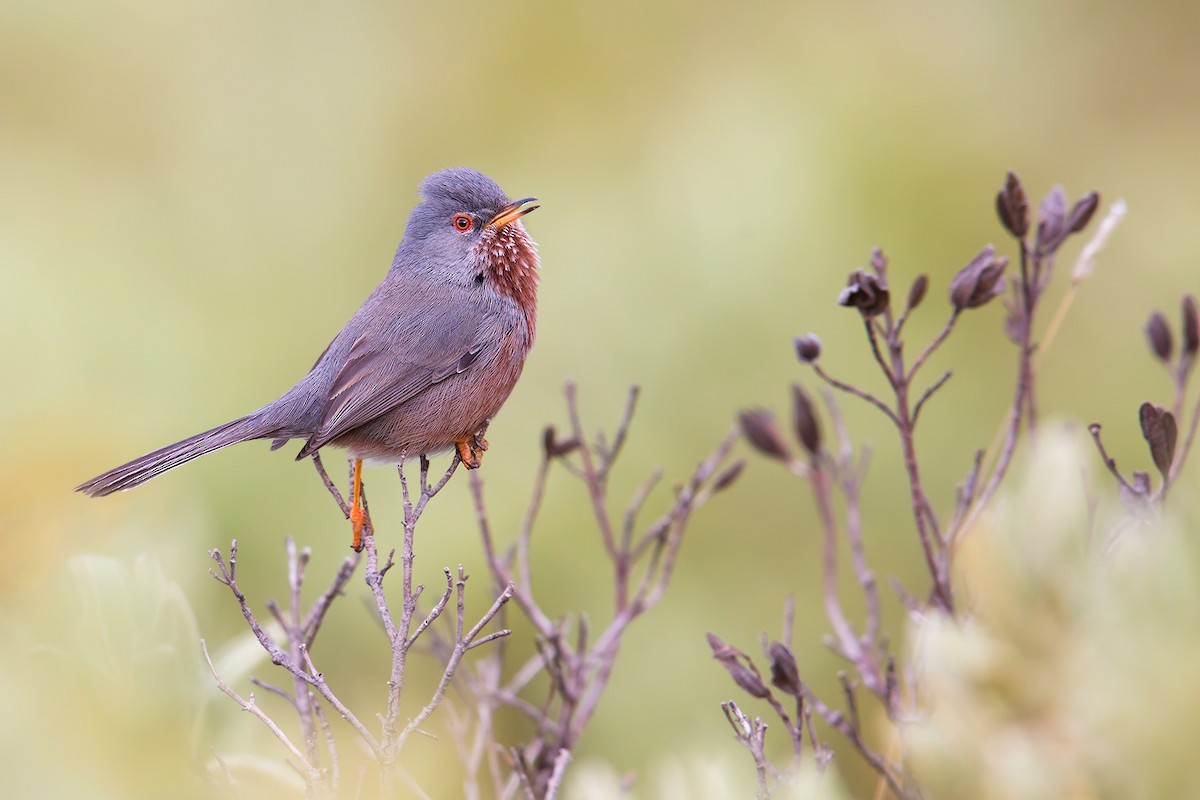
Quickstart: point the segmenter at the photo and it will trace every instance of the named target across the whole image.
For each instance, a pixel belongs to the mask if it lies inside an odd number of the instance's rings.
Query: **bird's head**
[[[426,272],[438,280],[495,291],[516,301],[531,319],[535,308],[539,263],[536,246],[521,223],[521,217],[537,208],[534,197],[511,201],[494,180],[474,170],[459,167],[445,169],[428,176],[419,186],[423,201],[412,211],[393,268]]]

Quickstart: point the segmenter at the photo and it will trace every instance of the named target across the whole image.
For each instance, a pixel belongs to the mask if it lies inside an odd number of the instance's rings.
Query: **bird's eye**
[[[452,220],[452,224],[455,229],[461,232],[466,232],[471,230],[474,226],[474,220],[469,214],[463,213],[458,213],[453,216]]]

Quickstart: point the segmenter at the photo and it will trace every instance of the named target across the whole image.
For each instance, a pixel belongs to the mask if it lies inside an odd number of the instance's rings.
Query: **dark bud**
[[[1156,311],[1151,314],[1146,324],[1145,331],[1151,348],[1157,358],[1164,363],[1169,362],[1173,354],[1173,339],[1171,331],[1165,318],[1160,312]]]
[[[707,637],[714,656],[730,674],[736,684],[752,696],[758,698],[764,698],[768,696],[769,692],[756,668],[745,653],[727,644],[714,634],[708,632]]]
[[[909,311],[913,310],[919,306],[926,294],[928,286],[928,277],[925,273],[917,277],[911,286],[907,297],[906,306]]]
[[[1068,229],[1070,233],[1077,233],[1083,230],[1088,224],[1098,206],[1100,196],[1093,191],[1085,195],[1074,204],[1068,216]]]
[[[732,485],[740,476],[745,466],[746,461],[739,459],[721,473],[715,480],[711,489],[715,492],[723,490]]]
[[[1182,349],[1185,356],[1195,356],[1200,347],[1200,317],[1198,317],[1196,300],[1192,295],[1186,295],[1182,302]]]
[[[1038,226],[1036,240],[1036,249],[1043,254],[1048,254],[1055,251],[1069,232],[1068,227],[1065,192],[1061,186],[1056,186],[1041,202],[1038,212]]]
[[[780,642],[772,641],[768,647],[768,657],[770,661],[771,679],[772,685],[791,696],[800,697],[802,693],[802,684],[799,677],[797,663],[792,652]]]
[[[1147,402],[1142,404],[1139,410],[1139,416],[1142,433],[1149,447],[1154,464],[1162,476],[1166,479],[1173,461],[1177,438],[1177,427],[1173,414],[1159,406]]]
[[[1004,291],[1003,273],[1007,264],[1007,257],[996,258],[994,246],[988,245],[966,266],[953,278],[950,288],[950,299],[955,309],[962,310],[982,306]]]
[[[1028,204],[1025,193],[1019,179],[1011,170],[1007,175],[1005,185],[997,195],[996,202],[997,212],[1002,224],[1011,235],[1018,239],[1022,239],[1028,231],[1029,223],[1029,213]]]
[[[814,407],[810,398],[803,388],[798,385],[793,385],[793,416],[795,431],[798,440],[806,451],[812,456],[816,456],[819,452],[821,440],[820,430]]]
[[[763,455],[783,461],[789,461],[791,457],[783,437],[771,413],[762,409],[752,409],[739,413],[739,420],[743,433],[752,447]]]
[[[860,269],[849,275],[847,287],[839,294],[838,303],[843,306],[857,308],[862,316],[867,319],[875,317],[887,310],[889,303],[889,292],[884,282],[876,275],[868,273]]]
[[[821,343],[818,337],[814,333],[810,333],[803,336],[796,337],[794,341],[797,356],[800,362],[807,364],[815,363],[821,355]]]
[[[556,432],[554,426],[547,426],[544,431],[543,436],[543,446],[545,455],[547,459],[552,459],[566,455],[572,452],[579,447],[579,443],[577,439],[573,438],[563,441],[558,441],[556,437]]]

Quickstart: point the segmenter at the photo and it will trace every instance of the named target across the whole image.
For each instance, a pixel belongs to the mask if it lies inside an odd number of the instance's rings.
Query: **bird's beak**
[[[537,198],[530,197],[515,201],[505,206],[492,218],[487,222],[485,227],[500,229],[513,221],[540,207],[528,204],[535,202]]]

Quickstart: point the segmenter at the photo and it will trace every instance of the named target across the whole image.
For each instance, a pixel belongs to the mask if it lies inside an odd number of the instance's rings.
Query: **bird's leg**
[[[352,495],[352,501],[350,515],[353,530],[352,549],[360,553],[363,547],[362,532],[365,519],[365,514],[361,500],[362,490],[361,476],[362,466],[362,459],[355,459],[354,464]]]
[[[477,436],[473,435],[454,440],[461,461],[467,469],[477,469],[481,463],[482,454],[487,448],[486,442]]]

